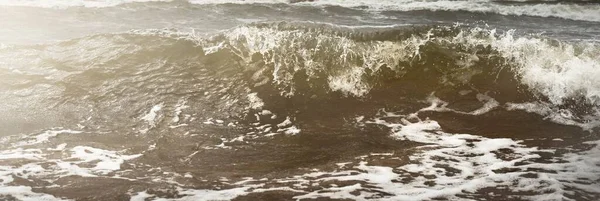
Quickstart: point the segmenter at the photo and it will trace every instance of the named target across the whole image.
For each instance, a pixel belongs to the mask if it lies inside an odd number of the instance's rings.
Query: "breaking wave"
[[[42,75],[52,83],[62,84],[53,86],[38,84],[33,86],[44,88],[42,101],[50,107],[71,103],[79,105],[105,105],[106,110],[116,112],[126,118],[129,112],[146,110],[147,104],[120,111],[110,108],[126,102],[117,98],[124,91],[130,91],[127,98],[142,99],[148,95],[133,86],[140,86],[164,93],[188,93],[192,91],[203,91],[205,100],[215,107],[214,114],[223,114],[221,118],[234,116],[254,118],[254,112],[270,110],[284,118],[301,108],[318,106],[326,109],[333,104],[361,104],[359,108],[364,107],[374,109],[396,104],[399,100],[405,100],[412,110],[422,107],[423,102],[437,101],[439,107],[431,110],[477,115],[499,108],[537,113],[552,121],[590,129],[598,125],[600,96],[600,45],[593,42],[566,42],[539,36],[525,36],[516,34],[514,30],[503,31],[475,27],[459,26],[353,27],[343,27],[326,24],[274,22],[246,25],[209,36],[203,36],[170,30],[140,30],[127,33],[99,35],[66,41],[55,45],[41,45],[42,49],[53,53],[41,53],[37,47],[6,47],[0,50],[20,52],[47,58],[31,60],[34,64],[19,64],[25,60],[12,58],[11,54],[3,54],[4,62],[13,69],[3,73],[13,79],[30,79],[32,75]],[[6,111],[17,110],[21,107],[40,107],[7,95],[5,99],[13,103],[0,108]],[[160,86],[155,83],[144,87],[149,78],[163,76],[176,77],[189,85],[181,86],[166,80]],[[111,80],[125,83],[120,85],[81,85],[76,81],[98,73],[93,82],[102,83]],[[22,90],[22,84],[8,83],[13,93],[31,93],[32,89]],[[82,98],[68,91],[86,90],[88,94]],[[79,51],[88,51],[93,58],[82,57]],[[46,67],[30,68],[41,64],[62,70],[50,70]],[[133,75],[142,75],[146,78],[129,79]],[[77,67],[64,69],[60,64]],[[94,59],[93,65],[85,64],[90,59]],[[163,100],[155,100],[155,104],[162,105]],[[469,99],[463,104],[452,103]],[[41,83],[38,79],[28,83]],[[74,108],[65,106],[68,111]]]
[[[560,118],[553,118],[558,122],[565,122],[569,119],[582,124],[595,122],[599,113],[597,106],[600,102],[600,61],[596,56],[600,51],[600,45],[593,43],[569,43],[537,36],[519,36],[512,30],[502,32],[480,28],[458,27],[410,27],[370,29],[336,27],[330,25],[306,23],[267,23],[240,27],[202,41],[207,58],[225,54],[239,58],[252,88],[260,97],[269,94],[279,93],[283,97],[288,97],[313,99],[337,97],[353,97],[367,102],[380,99],[399,99],[408,95],[425,99],[433,93],[441,99],[452,102],[470,93],[488,96],[510,109],[518,109],[550,115],[551,111],[561,113]]]

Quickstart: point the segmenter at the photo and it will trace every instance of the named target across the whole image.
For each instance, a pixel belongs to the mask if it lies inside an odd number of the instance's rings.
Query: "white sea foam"
[[[341,187],[335,185],[299,195],[295,199],[314,199],[322,197],[362,200],[369,198],[377,198],[377,200],[429,200],[441,197],[453,200],[461,200],[466,199],[458,195],[466,195],[487,187],[498,188],[509,186],[508,190],[516,192],[536,192],[534,196],[522,196],[521,198],[531,200],[571,200],[567,195],[571,194],[573,188],[597,194],[600,185],[597,181],[600,176],[598,167],[599,142],[589,142],[596,147],[586,152],[568,154],[554,160],[566,160],[566,163],[542,163],[530,162],[541,157],[537,154],[545,151],[553,154],[554,150],[543,150],[533,147],[528,147],[515,140],[504,138],[489,138],[468,134],[453,134],[443,132],[437,122],[428,120],[412,123],[406,120],[401,123],[393,123],[380,119],[368,122],[392,127],[392,136],[399,139],[425,143],[417,153],[410,156],[412,163],[398,167],[373,166],[364,161],[349,170],[329,172],[315,172],[292,178],[284,182],[300,182],[301,186],[316,182],[324,182],[347,181],[356,183]],[[523,174],[533,174],[537,177],[524,177]],[[399,181],[405,178],[411,179],[399,183]],[[394,115],[393,117],[407,116],[411,115]],[[345,162],[342,167],[348,167]],[[537,168],[543,171],[533,171]]]
[[[151,129],[156,127],[158,122],[160,121],[163,116],[160,112],[164,106],[163,103],[159,103],[161,104],[154,105],[150,110],[150,111],[140,118],[142,120],[146,122],[147,124],[144,128],[140,129],[140,133],[144,134],[148,132]]]
[[[275,84],[287,86],[291,83],[295,72],[301,69],[306,71],[309,76],[325,70],[328,66],[320,55],[329,54],[336,59],[336,65],[345,66],[339,70],[330,73],[327,79],[330,89],[354,96],[361,96],[367,93],[371,88],[362,78],[366,68],[378,69],[382,61],[393,63],[399,60],[405,60],[416,54],[413,50],[418,51],[418,46],[428,41],[426,39],[414,38],[414,40],[405,41],[397,43],[390,42],[364,43],[354,41],[348,38],[326,34],[305,32],[300,30],[291,30],[283,31],[275,29],[243,26],[236,28],[225,33],[229,40],[238,43],[230,48],[241,48],[249,50],[251,55],[258,53],[271,58],[263,59],[274,66],[272,75],[263,75],[264,70],[258,70],[253,79],[258,79],[271,76]],[[296,41],[310,41],[317,40],[317,47],[310,47],[298,46]],[[293,87],[287,91],[280,91],[283,96],[291,96],[295,93]],[[366,60],[362,66],[355,63],[358,58],[362,58]],[[395,48],[400,54],[395,55],[388,50]],[[303,58],[300,63],[296,58],[289,55],[294,55]],[[249,61],[252,59],[241,56]],[[272,55],[268,52],[278,52]],[[249,96],[250,100],[254,96]]]
[[[12,183],[16,177],[26,178],[34,177],[38,178],[46,176],[56,177],[53,180],[59,177],[71,175],[77,175],[87,177],[94,177],[100,174],[105,174],[119,169],[120,164],[126,160],[130,160],[140,155],[123,155],[116,152],[87,147],[78,146],[72,149],[73,152],[69,160],[49,159],[45,158],[46,154],[38,149],[25,149],[19,148],[12,150],[7,150],[0,152],[0,161],[14,159],[23,160],[23,159],[32,161],[21,165],[0,165],[0,195],[10,195],[18,200],[29,201],[46,200],[44,201],[64,200],[51,195],[41,193],[33,192],[31,187],[27,186],[16,186]],[[89,168],[77,166],[82,163],[97,164],[93,167]],[[55,164],[54,166],[40,165],[37,162],[46,163],[51,162]],[[58,146],[62,149],[64,149],[64,144]]]
[[[17,199],[17,200],[24,201],[62,201],[67,199],[62,199],[55,197],[56,196],[46,194],[33,192],[31,187],[27,186],[0,186],[0,195],[10,195]]]
[[[437,198],[446,198],[450,200],[465,200],[470,194],[486,188],[502,188],[516,193],[531,192],[535,194],[518,197],[527,200],[572,200],[569,196],[574,192],[600,193],[600,167],[600,141],[586,142],[593,148],[586,151],[555,156],[549,160],[562,162],[549,163],[537,162],[541,158],[540,153],[554,154],[557,150],[529,147],[517,140],[506,138],[490,138],[469,134],[460,134],[446,133],[435,120],[418,120],[418,113],[405,115],[384,112],[379,116],[370,120],[363,120],[369,124],[377,124],[391,128],[391,137],[400,140],[407,140],[425,144],[410,150],[409,163],[396,167],[379,166],[370,164],[367,159],[374,157],[392,160],[397,157],[396,153],[374,153],[358,157],[356,162],[335,163],[337,170],[326,172],[315,169],[308,173],[285,178],[265,179],[255,179],[251,178],[235,183],[233,188],[224,190],[201,190],[178,188],[181,198],[163,200],[193,200],[230,199],[251,193],[259,193],[272,190],[287,191],[297,193],[294,199],[313,199],[324,198],[362,200],[431,200]],[[146,192],[137,192],[131,199],[157,198]],[[401,117],[401,121],[387,121]],[[230,182],[227,178],[220,182]]]
[[[149,194],[145,191],[141,192],[139,192],[132,195],[131,194],[130,201],[145,201],[150,198],[153,198],[154,196],[150,194]]]
[[[555,122],[580,126],[586,130],[600,125],[598,119],[600,115],[598,108],[594,108],[595,112],[581,119],[575,119],[571,111],[564,109],[552,109],[556,105],[564,104],[565,100],[581,97],[589,103],[596,105],[600,104],[600,58],[596,56],[600,51],[600,45],[593,43],[558,43],[542,38],[515,37],[513,30],[502,34],[496,34],[495,30],[488,30],[476,28],[469,30],[463,31],[453,38],[436,38],[429,41],[436,42],[446,42],[454,44],[463,44],[473,46],[483,45],[492,47],[501,53],[501,55],[514,65],[513,71],[516,71],[520,81],[536,93],[541,94],[549,99],[550,103],[534,105],[522,105],[508,104],[508,109],[523,109],[530,112],[540,113]],[[497,102],[489,97],[478,95],[478,100],[486,102],[483,108],[472,113],[482,114],[498,106]],[[440,107],[434,109],[439,111],[446,110],[443,100]],[[489,37],[480,37],[483,32]]]
[[[149,194],[145,191],[136,193],[131,197],[130,201],[142,201],[148,199],[154,200],[169,201],[200,201],[223,200],[231,200],[239,196],[248,194],[247,190],[253,186],[245,186],[236,188],[221,190],[206,190],[188,189],[178,188],[177,190],[182,197],[178,198],[157,198],[153,195]]]
[[[58,145],[54,148],[47,148],[47,150],[52,151],[61,151],[65,149],[67,145],[67,143],[63,143]]]
[[[407,115],[382,112],[380,116],[370,120],[363,120],[368,124],[377,124],[391,128],[391,137],[400,140],[407,140],[425,144],[414,149],[415,153],[410,155],[410,163],[396,167],[371,165],[366,161],[370,157],[387,157],[389,161],[396,157],[394,153],[375,153],[358,157],[359,162],[335,163],[339,170],[328,172],[317,171],[287,178],[274,179],[275,184],[264,185],[267,181],[251,179],[253,188],[245,188],[244,182],[238,182],[239,187],[228,190],[235,193],[227,194],[227,199],[253,192],[263,192],[274,189],[299,193],[293,199],[311,199],[324,198],[365,200],[369,199],[384,200],[429,200],[442,197],[452,200],[464,200],[466,196],[485,188],[504,188],[515,193],[524,192],[533,192],[533,195],[524,195],[519,198],[530,200],[572,200],[569,196],[574,192],[600,193],[598,179],[600,179],[600,141],[586,142],[593,148],[585,151],[553,156],[549,160],[562,162],[550,163],[536,162],[541,159],[540,153],[554,154],[556,150],[525,146],[521,141],[508,138],[490,138],[469,134],[446,133],[435,120],[420,120],[417,113]],[[216,195],[223,196],[223,191],[189,190],[190,195],[181,199],[197,199],[201,195]],[[441,103],[433,101],[430,108],[440,108]],[[478,95],[481,102],[491,102],[483,95]],[[315,186],[319,186],[319,190],[310,190]],[[139,196],[149,196],[141,192]],[[400,121],[387,121],[400,118]],[[343,181],[343,185],[336,184]]]
[[[343,92],[347,94],[350,94],[358,96],[362,96],[368,93],[371,89],[371,87],[363,83],[362,80],[363,69],[357,66],[355,66],[349,70],[349,72],[345,74],[347,76],[332,76],[328,78],[328,83],[331,90]]]
[[[264,102],[258,97],[257,93],[250,93],[252,94],[248,94],[247,96],[249,103],[249,108],[254,109],[260,109],[264,106]]]
[[[487,95],[483,94],[477,94],[476,97],[483,105],[479,108],[475,110],[469,112],[461,111],[453,109],[447,107],[449,103],[440,99],[440,98],[436,97],[434,93],[432,93],[427,100],[431,105],[418,111],[427,111],[448,112],[452,112],[461,114],[474,115],[479,115],[484,114],[499,106],[499,102],[493,98]]]
[[[93,177],[110,173],[120,169],[120,165],[126,161],[139,157],[141,154],[126,155],[120,151],[115,151],[105,150],[97,148],[85,146],[76,146],[66,150],[67,143],[62,143],[55,148],[39,149],[29,149],[17,148],[0,151],[0,161],[5,160],[30,161],[21,165],[6,166],[0,165],[0,173],[5,170],[5,174],[14,174],[18,173],[21,177],[36,176],[43,176],[48,175],[61,177],[71,175],[77,175],[87,177]],[[55,156],[49,157],[52,152],[64,152],[63,157],[57,159]],[[44,163],[45,168],[41,168],[40,163]],[[54,164],[48,167],[47,163]],[[5,178],[3,183],[8,183]],[[26,173],[19,173],[20,170]]]
[[[49,201],[62,200],[51,195],[33,192],[31,187],[27,186],[22,186],[8,185],[14,181],[14,177],[17,175],[20,177],[27,177],[33,175],[39,174],[46,171],[42,166],[34,163],[28,163],[20,166],[8,165],[5,164],[1,161],[14,159],[21,160],[28,160],[35,161],[42,160],[44,156],[41,149],[26,149],[19,148],[11,150],[5,150],[0,152],[0,195],[9,195],[17,199],[17,200],[30,201],[44,200]]]
[[[503,57],[517,64],[516,70],[521,78],[521,82],[549,98],[552,103],[557,104],[562,104],[564,100],[572,97],[581,96],[585,98],[592,103],[596,103],[600,101],[600,58],[596,57],[600,49],[600,45],[591,43],[581,44],[558,43],[557,45],[547,39],[537,38],[515,37],[512,30],[500,35],[495,33],[495,30],[485,30],[477,28],[471,30],[462,32],[448,42],[466,44],[475,46],[478,45],[489,45],[500,51]],[[483,32],[488,34],[488,38],[476,37]]]
[[[41,143],[49,141],[48,140],[57,136],[60,134],[78,134],[82,133],[82,131],[78,131],[72,130],[65,129],[61,130],[48,130],[43,132],[39,134],[34,135],[25,137],[20,141],[16,143],[15,142],[15,146],[20,146],[37,144]]]
[[[383,123],[397,131],[391,135],[399,139],[404,139],[429,144],[427,149],[421,153],[410,157],[412,161],[419,161],[415,163],[399,167],[406,172],[406,176],[416,173],[423,175],[433,175],[434,179],[428,179],[424,177],[418,177],[407,184],[389,182],[394,179],[403,178],[403,174],[392,173],[391,168],[384,174],[373,171],[367,171],[374,176],[381,175],[386,183],[376,182],[387,192],[397,192],[395,199],[405,199],[426,200],[441,196],[457,199],[456,195],[465,192],[475,192],[478,188],[491,187],[520,180],[515,175],[497,173],[493,171],[513,167],[516,163],[539,157],[534,152],[537,148],[528,148],[513,140],[504,138],[498,139],[493,139],[467,134],[451,134],[443,132],[436,121],[426,120],[421,122],[413,123],[406,121],[401,124]],[[513,156],[511,160],[503,160],[493,153],[502,149],[511,149]],[[363,169],[369,168],[383,169],[380,167],[371,167],[361,164]],[[426,186],[428,181],[433,182],[431,186]],[[371,178],[370,174],[364,177]]]
[[[162,109],[163,105],[162,103],[157,105],[156,105],[152,107],[148,113],[142,117],[141,118],[141,119],[147,121],[149,124],[153,124],[157,123],[155,121],[158,115],[159,115],[158,112]]]
[[[52,201],[65,200],[48,194],[33,192],[32,187],[28,186],[19,186],[12,183],[16,177],[25,179],[34,178],[43,179],[47,181],[52,181],[61,177],[72,175],[88,177],[94,177],[118,170],[123,162],[141,156],[139,155],[125,155],[118,152],[105,150],[90,147],[78,146],[71,149],[71,157],[64,159],[53,159],[47,158],[47,153],[40,149],[26,149],[18,148],[10,150],[5,150],[0,152],[0,195],[10,195],[18,200],[29,201],[39,201],[37,200]],[[17,163],[9,165],[3,162],[6,160],[23,161],[29,161],[26,163]],[[60,151],[64,149],[67,144],[61,144],[55,149],[48,149],[48,151]],[[5,197],[0,197],[12,200]]]
[[[295,135],[300,133],[301,131],[301,129],[300,129],[295,126],[291,126],[291,127],[283,129],[284,133],[286,134]]]
[[[189,108],[190,107],[186,105],[187,101],[182,99],[183,100],[179,100],[177,104],[175,106],[173,117],[172,121],[170,122],[175,123],[173,124],[179,123],[180,119],[180,115],[181,115],[183,109]]]
[[[21,159],[34,160],[38,160],[43,158],[41,149],[28,149],[18,148],[16,149],[0,151],[0,160],[13,159]]]
[[[80,159],[76,162],[65,162],[74,165],[82,163],[89,163],[93,161],[95,164],[95,166],[87,169],[95,174],[105,174],[120,169],[120,166],[124,161],[133,159],[141,156],[141,154],[129,155],[125,155],[116,151],[112,151],[95,148],[91,147],[81,146],[77,146],[71,149],[72,153],[70,159]]]
[[[291,122],[289,115],[284,121],[276,125],[280,128],[287,127],[293,124],[292,121]]]

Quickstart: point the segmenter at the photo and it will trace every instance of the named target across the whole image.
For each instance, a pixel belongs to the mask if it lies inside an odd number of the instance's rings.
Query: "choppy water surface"
[[[0,200],[407,200],[600,200],[600,4],[590,1],[571,2],[533,1],[415,1],[409,0],[357,1],[317,0],[312,2],[211,0],[179,1],[31,1],[1,0],[0,11]]]

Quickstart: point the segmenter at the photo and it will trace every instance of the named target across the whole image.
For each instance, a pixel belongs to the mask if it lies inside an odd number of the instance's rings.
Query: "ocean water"
[[[288,1],[284,0],[179,0],[167,1],[139,0],[0,0],[0,200],[125,200],[138,201],[161,200],[411,200],[600,200],[600,3],[593,1],[553,1],[345,0]]]

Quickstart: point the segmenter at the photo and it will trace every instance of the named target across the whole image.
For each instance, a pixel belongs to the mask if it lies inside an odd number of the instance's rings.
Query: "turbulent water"
[[[593,1],[427,1],[407,0],[353,1],[331,0],[299,1],[269,0],[201,0],[179,1],[119,0],[86,1],[0,0],[0,200],[421,200],[600,200],[600,4]]]

